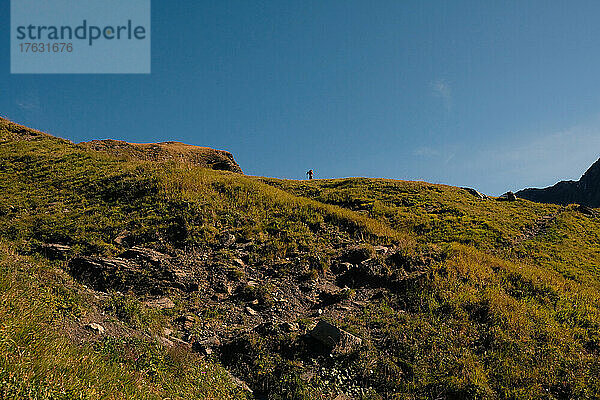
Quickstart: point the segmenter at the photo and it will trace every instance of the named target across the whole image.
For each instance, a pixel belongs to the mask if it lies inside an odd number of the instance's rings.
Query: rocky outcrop
[[[524,189],[516,193],[519,198],[544,203],[550,203],[562,205],[573,204],[579,204],[584,206],[596,208],[600,206],[600,159],[592,165],[578,181],[562,181],[550,187],[541,189],[533,188]]]
[[[310,337],[316,341],[329,351],[333,352],[346,353],[352,351],[362,344],[362,340],[356,336],[349,333],[330,323],[323,320],[320,320],[310,333]]]
[[[232,154],[226,151],[191,145],[173,141],[157,143],[147,143],[143,144],[135,143],[130,143],[118,140],[106,139],[80,143],[79,146],[96,151],[107,153],[111,155],[128,159],[165,162],[163,161],[178,161],[192,164],[198,166],[215,170],[221,170],[242,173],[242,170],[235,160]]]
[[[179,289],[188,292],[197,290],[198,285],[192,276],[183,273],[171,263],[171,257],[153,250],[139,247],[135,247],[126,251],[119,257],[112,258],[92,257],[75,257],[70,260],[68,266],[69,273],[78,281],[87,285],[96,290],[106,292],[114,291],[127,292],[131,291],[138,294],[148,294],[159,295],[164,293],[169,288]]]
[[[54,260],[62,260],[67,259],[69,254],[71,250],[71,247],[67,245],[57,244],[45,244],[41,246],[41,252],[48,258]]]
[[[462,187],[460,188],[466,191],[470,194],[481,200],[484,200],[488,197],[475,189],[467,187]]]
[[[46,138],[50,136],[45,133],[29,128],[0,117],[0,142],[9,141],[31,141],[36,140],[42,138]]]
[[[498,200],[502,201],[506,201],[513,202],[517,200],[517,197],[512,191],[508,191],[510,192],[507,192],[498,197]]]

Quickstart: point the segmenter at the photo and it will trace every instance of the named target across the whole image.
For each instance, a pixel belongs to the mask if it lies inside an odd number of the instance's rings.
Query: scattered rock
[[[179,317],[174,321],[182,324],[183,328],[187,330],[191,329],[196,321],[196,317],[193,315],[189,314],[187,315],[183,315]]]
[[[246,264],[245,265],[244,261],[239,258],[234,258],[233,261],[234,265],[240,268],[245,268]]]
[[[236,243],[236,237],[232,234],[227,232],[222,234],[219,238],[219,242],[222,247],[229,247]]]
[[[262,323],[255,326],[252,330],[262,335],[268,335],[272,334],[277,331],[277,327],[274,322],[271,321],[267,321]]]
[[[246,313],[252,316],[254,316],[258,315],[258,312],[253,309],[250,307],[245,307],[245,309]]]
[[[353,266],[353,264],[346,262],[339,262],[341,263],[334,264],[332,268],[332,272],[338,274],[344,273],[351,269]]]
[[[215,301],[219,301],[219,302],[224,300],[227,299],[228,296],[224,293],[222,293],[216,292],[218,293],[214,293],[211,298]]]
[[[388,247],[382,246],[375,246],[374,249],[375,253],[378,254],[384,255],[388,253],[389,249]]]
[[[460,188],[466,191],[472,195],[482,200],[488,199],[487,198],[487,196],[472,188],[464,187]]]
[[[172,309],[175,307],[175,303],[169,298],[167,297],[164,297],[153,300],[147,300],[144,304],[149,307],[159,309]]]
[[[285,322],[281,324],[281,328],[286,332],[296,332],[299,330],[299,326],[298,323],[294,322]]]
[[[176,345],[187,349],[191,349],[191,345],[190,343],[183,340],[175,337],[171,337],[170,340],[171,341]]]
[[[137,259],[155,264],[159,264],[164,261],[171,257],[152,249],[135,246],[121,254],[120,258],[131,259]]]
[[[390,275],[388,268],[377,259],[373,258],[370,258],[363,261],[358,265],[354,266],[338,278],[338,285],[341,286],[355,287],[372,286],[385,286],[393,283],[394,277]]]
[[[340,262],[346,262],[352,264],[357,264],[372,257],[374,252],[373,249],[367,246],[353,246],[344,250],[340,258]]]
[[[173,341],[165,337],[158,337],[158,343],[166,347],[173,347],[174,345]]]
[[[192,351],[204,354],[205,355],[209,355],[213,354],[215,348],[218,348],[221,344],[221,343],[218,337],[211,337],[207,338],[193,342],[192,345]]]
[[[120,232],[114,240],[114,244],[115,243],[119,245],[124,245],[130,237],[131,233],[129,231],[125,230],[125,231]]]
[[[90,323],[86,325],[85,324],[85,328],[92,331],[97,334],[102,334],[105,332],[105,328],[101,325],[96,323]]]
[[[78,281],[98,291],[107,292],[112,291],[127,292],[132,291],[138,294],[160,295],[173,288],[188,292],[197,291],[199,287],[197,278],[190,273],[183,273],[169,261],[170,257],[153,250],[138,247],[130,249],[123,253],[121,257],[112,258],[90,257],[75,257],[70,260],[68,266],[69,273]]]
[[[194,322],[196,321],[196,317],[194,315],[188,314],[187,315],[183,315],[177,318],[176,321],[179,322]]]
[[[67,258],[71,248],[70,246],[61,244],[45,244],[41,247],[43,252],[46,257],[52,260],[63,260]]]
[[[515,194],[513,192],[509,191],[498,197],[498,200],[503,201],[508,201],[513,202],[517,200],[517,198]]]
[[[230,372],[226,370],[226,371],[230,378],[237,387],[243,390],[252,394],[253,392],[250,388],[245,382],[231,374]]]
[[[163,335],[168,337],[169,336],[173,333],[173,330],[169,328],[165,327],[164,329],[163,327]]]
[[[391,265],[397,268],[401,268],[407,271],[413,271],[416,261],[413,256],[406,252],[407,251],[399,250],[392,253],[386,258],[386,262]]]
[[[216,285],[216,290],[229,296],[233,294],[234,290],[233,285],[227,282],[220,282],[222,283]]]
[[[309,293],[315,290],[315,286],[313,283],[307,282],[308,283],[303,283],[300,285],[299,286],[300,291],[304,292],[305,293]]]
[[[334,304],[339,302],[341,299],[340,295],[341,291],[340,290],[332,291],[331,289],[327,289],[320,292],[318,298],[321,302],[319,303],[321,307],[327,307]]]
[[[362,344],[362,339],[343,330],[323,320],[320,320],[310,333],[310,337],[314,339],[329,351],[332,352],[346,353],[351,351]]]

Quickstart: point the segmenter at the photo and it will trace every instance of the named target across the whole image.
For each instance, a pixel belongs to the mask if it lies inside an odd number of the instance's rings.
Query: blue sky
[[[300,179],[312,167],[318,178],[360,176],[426,180],[431,182],[474,187],[491,194],[577,178],[600,156],[600,1],[513,1],[283,1],[192,1],[152,0],[152,75],[9,75],[9,1],[0,2],[0,80],[0,115],[76,142],[100,138],[113,138],[136,142],[177,141],[230,150],[247,174]]]

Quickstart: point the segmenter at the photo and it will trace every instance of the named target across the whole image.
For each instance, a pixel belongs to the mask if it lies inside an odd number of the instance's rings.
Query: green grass
[[[431,271],[431,278],[416,291],[403,296],[401,307],[387,300],[365,308],[364,314],[346,323],[362,330],[362,334],[376,326],[383,330],[384,341],[372,343],[375,352],[393,362],[392,367],[401,368],[394,373],[381,371],[377,379],[384,378],[379,384],[405,398],[416,394],[420,398],[432,398],[443,394],[447,397],[476,398],[594,398],[600,389],[595,377],[600,367],[598,356],[598,330],[600,322],[600,299],[596,290],[567,280],[559,274],[538,267],[512,263],[461,245],[455,245],[449,258]]]
[[[242,398],[243,394],[233,388],[227,375],[219,366],[177,350],[166,351],[151,340],[133,339],[107,339],[94,345],[76,345],[59,333],[59,323],[63,310],[60,306],[63,301],[56,296],[53,289],[57,279],[54,275],[53,268],[41,259],[17,256],[8,245],[1,244],[0,249],[0,328],[0,399],[162,399],[166,397],[176,399],[213,399]]]
[[[73,281],[56,270],[64,264],[45,260],[39,254],[42,243],[71,244],[73,254],[114,256],[125,248],[113,240],[124,231],[129,232],[127,244],[151,247],[165,252],[215,249],[222,232],[232,232],[239,241],[249,241],[247,264],[257,267],[284,266],[272,273],[293,276],[295,270],[277,262],[290,257],[308,266],[299,277],[317,282],[329,273],[344,246],[394,246],[401,251],[401,260],[377,256],[385,267],[383,283],[401,269],[417,268],[424,273],[383,289],[361,309],[332,321],[363,338],[363,346],[349,354],[312,359],[318,372],[310,377],[302,377],[309,361],[298,361],[307,352],[299,333],[281,332],[269,335],[241,331],[232,347],[243,356],[221,361],[255,387],[268,389],[270,399],[332,398],[340,391],[350,392],[358,398],[401,399],[461,398],[480,399],[559,399],[600,397],[600,270],[600,219],[585,216],[572,207],[478,199],[459,188],[429,183],[357,178],[305,181],[267,179],[199,168],[184,160],[157,163],[115,158],[0,120],[0,241],[0,294],[3,306],[0,311],[0,398],[240,398],[216,360],[201,360],[186,352],[166,351],[143,335],[155,332],[173,315],[147,309],[133,294],[112,294],[103,310],[139,334],[137,338],[109,338],[99,342],[80,345],[60,335],[58,320],[82,318],[94,306]],[[213,259],[235,281],[244,280],[245,272],[234,264],[235,252],[222,248]],[[200,298],[191,300],[201,322],[219,324],[227,310],[203,308]],[[272,287],[244,288],[240,295],[259,299],[259,308],[272,306]],[[339,301],[353,301],[360,289],[348,287],[337,296]],[[542,217],[556,215],[544,229],[535,229]],[[186,313],[186,301],[177,299],[177,312]],[[526,241],[517,240],[527,230],[536,232]],[[303,316],[300,325],[308,329],[312,319]]]
[[[358,178],[354,179],[318,180],[309,182],[280,180],[260,178],[265,182],[288,192],[360,212],[365,215],[383,222],[397,230],[410,233],[420,243],[459,243],[471,246],[512,260],[544,266],[579,282],[600,284],[598,264],[600,257],[600,219],[587,216],[577,211],[576,207],[564,207],[548,204],[539,204],[524,200],[516,202],[503,202],[490,199],[483,201],[478,199],[459,188],[429,183]],[[515,240],[526,230],[534,225],[539,218],[558,214],[556,220],[549,225],[548,229],[530,240],[514,245]]]
[[[291,193],[317,200],[322,203],[335,205],[359,212],[374,219],[384,221],[397,230],[410,232],[423,242],[432,243],[457,242],[487,249],[501,248],[510,244],[511,240],[519,234],[522,229],[544,215],[552,214],[559,207],[523,201],[514,203],[491,200],[482,201],[460,188],[423,182],[399,181],[383,179],[350,178],[329,180],[297,181],[266,179],[262,181]]]

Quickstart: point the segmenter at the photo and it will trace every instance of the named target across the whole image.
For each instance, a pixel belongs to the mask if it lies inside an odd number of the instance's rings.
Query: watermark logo
[[[150,0],[11,0],[11,73],[128,73],[147,74],[151,72],[150,50]]]

